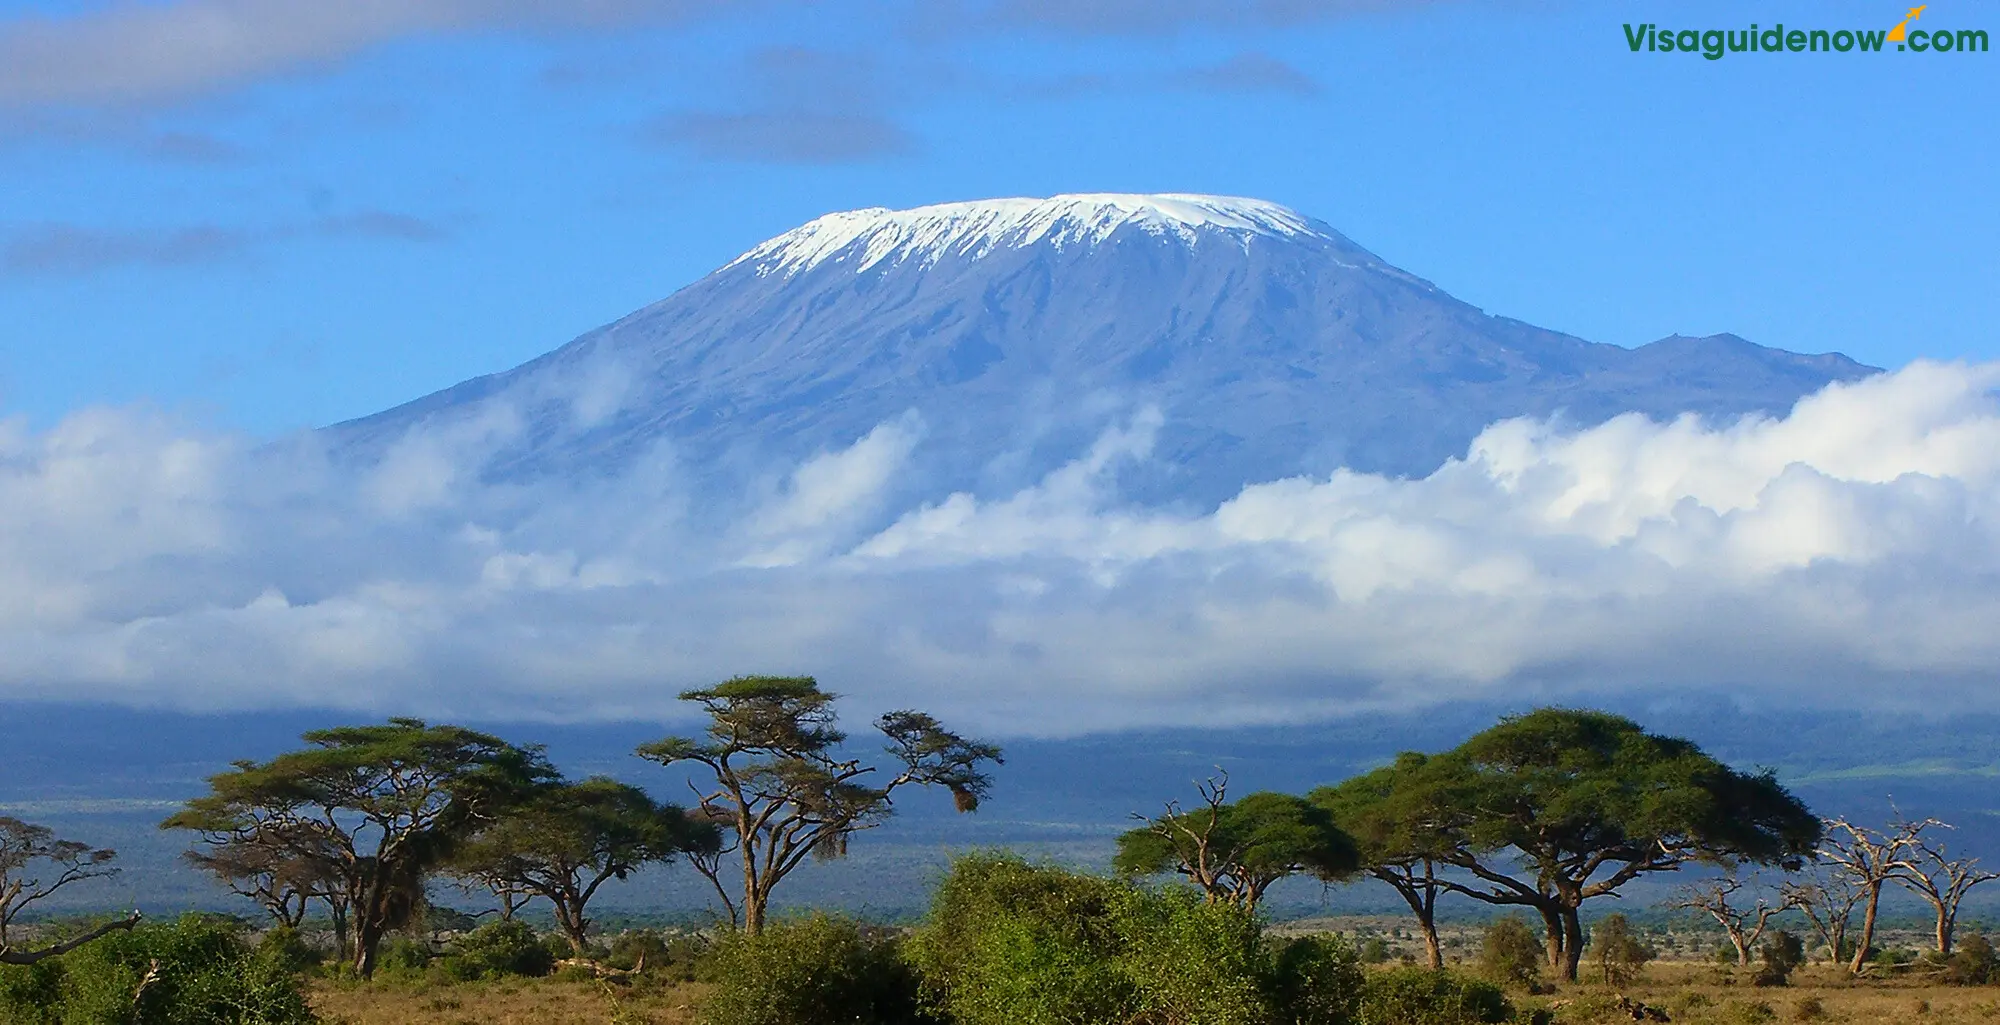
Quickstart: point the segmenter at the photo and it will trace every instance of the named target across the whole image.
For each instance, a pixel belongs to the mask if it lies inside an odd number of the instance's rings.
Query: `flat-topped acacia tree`
[[[898,764],[897,774],[871,786],[879,771],[840,750],[847,736],[837,729],[832,705],[838,696],[822,691],[813,677],[744,676],[680,695],[682,699],[699,704],[710,719],[704,738],[671,737],[637,748],[637,755],[665,766],[692,761],[714,779],[712,789],[696,788],[699,814],[720,827],[728,839],[712,853],[690,853],[690,861],[712,883],[734,922],[754,936],[763,930],[773,889],[809,856],[828,859],[844,856],[852,833],[879,825],[893,812],[892,793],[905,785],[942,786],[951,792],[959,812],[974,812],[991,787],[986,765],[1003,761],[998,747],[960,737],[923,712],[905,710],[883,714],[874,724],[890,740],[886,751]],[[722,879],[729,861],[740,861],[741,885],[738,897]]]
[[[210,847],[252,847],[282,851],[318,864],[320,877],[352,915],[354,968],[361,977],[372,977],[377,949],[387,932],[405,925],[423,905],[423,886],[459,844],[521,802],[557,775],[537,747],[518,747],[493,736],[457,726],[429,724],[419,719],[395,718],[381,725],[338,727],[303,734],[307,747],[261,763],[238,761],[233,770],[209,778],[210,794],[191,800],[161,827],[194,830]]]
[[[1768,773],[1740,773],[1706,754],[1690,741],[1648,733],[1632,720],[1603,712],[1548,708],[1506,719],[1445,754],[1425,760],[1401,784],[1426,795],[1427,802],[1468,811],[1459,821],[1439,822],[1440,860],[1474,877],[1471,884],[1448,880],[1447,888],[1489,903],[1531,907],[1545,920],[1550,966],[1574,982],[1584,943],[1578,909],[1588,899],[1607,896],[1642,875],[1676,870],[1690,863],[1780,865],[1793,870],[1812,855],[1822,835],[1822,822]]]
[[[1113,868],[1133,876],[1177,873],[1202,890],[1207,901],[1254,909],[1274,882],[1294,874],[1308,873],[1329,881],[1345,878],[1360,866],[1355,844],[1325,809],[1296,796],[1266,791],[1253,793],[1228,802],[1226,772],[1197,785],[1204,807],[1186,810],[1171,801],[1162,814],[1119,836]]]
[[[1450,887],[1444,871],[1446,858],[1459,847],[1462,829],[1468,824],[1473,810],[1455,805],[1451,789],[1439,785],[1444,779],[1425,772],[1430,756],[1407,751],[1390,764],[1333,786],[1315,788],[1306,798],[1328,814],[1356,845],[1361,871],[1393,888],[1415,915],[1425,947],[1427,965],[1434,970],[1443,968],[1442,947],[1436,924],[1437,901]]]

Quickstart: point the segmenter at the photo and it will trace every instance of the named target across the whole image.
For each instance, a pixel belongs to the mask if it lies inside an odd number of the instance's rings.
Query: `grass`
[[[1755,988],[1748,983],[1751,972],[1689,962],[1651,964],[1639,980],[1619,990],[1584,982],[1548,997],[1515,999],[1525,1004],[1547,1006],[1562,1002],[1556,1021],[1562,1025],[1604,1025],[1634,1021],[1630,1013],[1613,1007],[1619,995],[1664,1010],[1676,1025],[1758,1025],[1762,1023],[1817,1022],[1829,1025],[1968,1025],[2000,1021],[2000,987],[1950,987],[1909,978],[1851,980],[1841,969],[1820,964],[1798,970],[1787,987]]]
[[[689,1025],[703,986],[693,983],[616,985],[595,981],[551,977],[453,984],[328,981],[317,981],[310,992],[314,1009],[331,1025]]]
[[[1560,1006],[1558,1025],[1610,1025],[1634,1020],[1615,1004],[1620,995],[1666,1011],[1675,1025],[1753,1025],[1807,1022],[1829,1025],[1967,1025],[2000,1021],[2000,987],[1946,987],[1906,978],[1852,980],[1831,966],[1810,966],[1795,973],[1791,987],[1752,988],[1747,972],[1692,961],[1651,964],[1638,982],[1618,990],[1586,982],[1543,997],[1512,996],[1522,1006]],[[704,988],[699,984],[640,984],[624,986],[554,977],[454,984],[320,981],[312,988],[314,1007],[333,1025],[690,1025]]]

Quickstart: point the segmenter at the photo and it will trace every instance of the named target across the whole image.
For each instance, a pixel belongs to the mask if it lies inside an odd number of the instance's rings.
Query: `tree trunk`
[[[371,979],[375,966],[377,950],[382,937],[381,930],[365,920],[356,922],[354,966],[357,976],[362,979]]]
[[[1951,953],[1954,929],[1951,915],[1941,903],[1937,909],[1936,932],[1936,940],[1937,950],[1941,957],[1949,957]]]
[[[1565,949],[1565,959],[1561,976],[1568,982],[1576,982],[1578,978],[1583,942],[1578,908],[1566,907],[1561,911]]]
[[[1545,925],[1545,945],[1549,967],[1552,973],[1560,975],[1564,970],[1565,960],[1564,933],[1563,922],[1558,912],[1554,908],[1542,907],[1537,909],[1543,918]]]
[[[1733,930],[1729,933],[1731,942],[1737,953],[1737,963],[1739,967],[1748,967],[1751,963],[1751,946],[1746,936],[1739,930]]]
[[[1443,969],[1443,961],[1440,941],[1434,921],[1434,915],[1425,915],[1420,918],[1420,928],[1425,948],[1428,967],[1434,971]]]
[[[1857,940],[1855,952],[1849,965],[1850,974],[1858,975],[1862,972],[1871,945],[1877,917],[1880,894],[1883,884],[1880,880],[1870,884],[1861,932]]]
[[[555,908],[558,923],[577,957],[585,957],[587,952],[587,936],[588,920],[584,918],[582,907],[558,902]]]

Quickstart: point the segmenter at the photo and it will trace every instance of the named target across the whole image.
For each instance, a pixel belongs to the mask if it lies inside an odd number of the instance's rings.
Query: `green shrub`
[[[1821,998],[1809,996],[1797,1001],[1794,1006],[1792,1018],[1798,1021],[1818,1021],[1828,1016]]]
[[[770,923],[759,936],[731,932],[719,938],[712,949],[716,987],[701,1009],[700,1020],[706,1025],[894,1025],[918,1021],[915,982],[899,958],[895,942],[868,933],[852,921],[816,914],[806,918]]]
[[[1983,985],[2000,980],[2000,961],[1991,942],[1984,935],[1974,934],[1962,940],[1944,966],[1943,979],[1950,985]]]
[[[459,937],[448,954],[436,961],[435,969],[446,978],[461,981],[519,976],[539,977],[552,972],[556,958],[550,949],[527,923],[517,920],[491,922]]]
[[[1129,887],[1113,881],[1030,864],[1012,856],[980,854],[958,858],[934,895],[928,921],[907,943],[907,953],[918,974],[925,1005],[958,1025],[1014,1025],[1021,1022],[1084,1022],[1128,1020],[1138,1010],[1133,984],[1113,963],[1119,944],[1115,909]]]
[[[1778,1016],[1769,1003],[1758,1001],[1732,1000],[1719,1005],[1710,1018],[1718,1025],[1764,1025],[1778,1020]]]
[[[410,937],[396,936],[385,940],[378,948],[375,961],[375,978],[390,981],[413,981],[421,979],[436,956],[427,942]]]
[[[1638,939],[1631,930],[1628,919],[1622,913],[1612,913],[1594,927],[1589,956],[1606,985],[1623,986],[1634,980],[1654,956],[1652,949]]]
[[[642,929],[624,931],[611,939],[604,961],[611,967],[625,971],[643,969],[647,976],[654,979],[679,982],[712,981],[713,972],[708,968],[709,942],[700,935]]]
[[[60,957],[26,967],[0,966],[0,1019],[12,1025],[311,1025],[315,1020],[295,974],[273,957],[259,956],[241,941],[236,925],[192,913],[171,924],[143,924],[127,932],[112,933]]]
[[[1510,915],[1489,924],[1483,933],[1478,968],[1480,974],[1489,980],[1502,985],[1520,985],[1532,990],[1539,985],[1545,955],[1543,942],[1522,918]]]
[[[295,927],[279,926],[267,930],[260,938],[256,948],[256,956],[270,962],[284,971],[298,973],[317,966],[325,959],[323,952],[307,943]]]
[[[1357,1025],[1481,1025],[1504,1022],[1513,1016],[1513,1009],[1499,987],[1452,972],[1413,968],[1398,968],[1370,973],[1362,987]]]
[[[1337,935],[1320,935],[1297,938],[1277,945],[1272,967],[1270,990],[1279,1012],[1279,1020],[1287,1025],[1346,1025],[1354,1020],[1366,976],[1352,948]]]
[[[1233,905],[1207,902],[1192,888],[1178,887],[1157,891],[1127,890],[1113,908],[1120,943],[1113,962],[1131,984],[1141,1014],[1151,1020],[1222,1025],[1265,1025],[1275,1017],[1261,926],[1254,913]]]

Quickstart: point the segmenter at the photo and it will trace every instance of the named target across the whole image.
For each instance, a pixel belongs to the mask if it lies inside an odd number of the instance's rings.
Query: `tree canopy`
[[[945,787],[962,813],[975,810],[992,785],[985,766],[1002,761],[999,747],[966,739],[923,712],[904,710],[881,715],[875,725],[890,740],[886,752],[901,766],[896,775],[871,786],[878,770],[843,752],[846,735],[837,728],[833,694],[821,690],[813,677],[747,676],[681,694],[682,699],[699,704],[710,719],[703,738],[669,737],[636,749],[639,756],[668,766],[689,761],[704,767],[715,785],[697,794],[700,816],[721,826],[732,838],[727,847],[689,859],[711,881],[732,917],[754,934],[762,929],[772,888],[809,857],[843,857],[853,833],[879,824],[893,812],[892,792],[907,784]],[[733,854],[741,862],[742,884],[735,894],[722,881],[722,861]]]
[[[1440,859],[1475,876],[1475,884],[1447,886],[1490,903],[1527,905],[1541,913],[1548,928],[1551,964],[1573,980],[1582,951],[1578,910],[1585,900],[1607,895],[1646,873],[1675,870],[1692,861],[1728,866],[1749,863],[1797,867],[1814,849],[1821,835],[1821,822],[1768,772],[1740,773],[1706,754],[1690,741],[1651,734],[1629,719],[1603,712],[1547,708],[1505,719],[1442,756],[1428,759],[1403,782],[1412,792],[1464,813],[1439,831],[1451,843]]]
[[[597,777],[577,782],[559,782],[539,788],[531,797],[483,828],[454,853],[451,863],[453,872],[550,900],[559,926],[579,956],[585,951],[590,920],[585,916],[588,903],[606,881],[625,878],[645,864],[666,862],[683,853],[714,853],[720,845],[714,823],[692,819],[680,806],[656,803],[641,789],[606,778]]]
[[[1325,810],[1297,796],[1267,791],[1249,794],[1234,802],[1226,802],[1226,777],[1201,785],[1205,807],[1186,811],[1171,803],[1163,814],[1119,836],[1113,867],[1122,873],[1143,875],[1177,872],[1201,889],[1208,899],[1253,908],[1273,883],[1289,875],[1308,872],[1329,880],[1349,876],[1361,863],[1354,843]]]
[[[372,976],[376,951],[384,934],[408,922],[423,907],[423,884],[461,842],[557,775],[537,747],[518,747],[493,736],[457,726],[432,725],[418,719],[394,718],[381,725],[337,727],[303,734],[307,746],[263,763],[237,762],[233,770],[209,778],[210,793],[194,799],[162,826],[197,831],[211,847],[252,846],[315,861],[354,919],[356,972]]]

